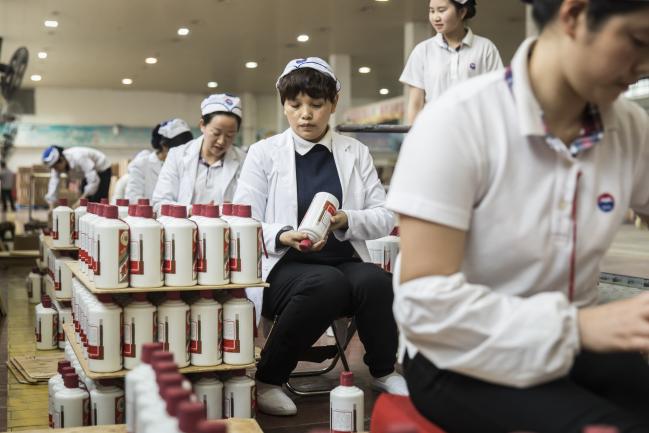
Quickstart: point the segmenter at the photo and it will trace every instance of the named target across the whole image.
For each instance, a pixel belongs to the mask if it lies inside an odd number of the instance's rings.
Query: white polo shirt
[[[441,33],[418,44],[413,50],[404,69],[400,78],[401,82],[425,91],[426,102],[437,99],[440,95],[455,84],[473,77],[502,68],[503,64],[497,48],[489,39],[475,35],[469,27],[465,36],[460,46],[457,50],[450,47]]]
[[[510,88],[504,70],[479,77],[454,88],[422,111],[403,145],[389,191],[386,207],[398,213],[468,231],[461,274],[434,280],[449,290],[428,288],[416,294],[395,278],[395,315],[408,339],[409,354],[419,351],[439,366],[498,383],[527,385],[553,379],[567,373],[580,346],[575,308],[596,303],[600,262],[613,239],[629,207],[641,213],[649,213],[649,116],[636,104],[621,97],[592,121],[601,119],[604,134],[592,133],[568,147],[555,138],[546,136],[541,109],[529,84],[527,59],[534,40],[525,40],[512,61]]]

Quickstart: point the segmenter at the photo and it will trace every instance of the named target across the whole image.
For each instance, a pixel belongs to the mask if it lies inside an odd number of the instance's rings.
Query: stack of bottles
[[[150,301],[145,293],[134,293],[128,299],[123,298],[118,305],[110,294],[93,295],[76,279],[72,279],[72,317],[76,338],[91,371],[99,373],[108,373],[137,367],[144,343],[160,342],[164,349],[172,353],[176,364],[181,367],[192,366],[214,366],[223,363],[234,365],[247,365],[255,362],[254,341],[254,306],[241,291],[231,296],[226,293],[219,294],[220,302],[216,300],[214,291],[206,290],[186,294],[187,303],[177,291],[156,294],[156,304]]]
[[[201,377],[193,384],[179,373],[172,354],[161,349],[162,345],[153,343],[144,345],[140,365],[127,374],[125,381],[126,403],[126,417],[127,431],[131,433],[178,432],[188,433],[203,432],[209,426],[219,425],[214,420],[233,417],[242,418],[255,418],[255,381],[245,376],[245,370],[232,374],[224,383],[215,377]]]
[[[231,283],[240,284],[258,284],[262,282],[261,271],[263,240],[261,224],[251,217],[251,207],[247,205],[223,205],[221,213],[217,205],[192,205],[192,216],[188,218],[188,209],[184,206],[164,204],[156,221],[147,200],[139,200],[137,204],[128,204],[128,200],[120,200],[119,206],[88,203],[86,208],[77,214],[78,219],[79,257],[82,272],[100,289],[115,289],[129,287],[141,288],[167,286],[220,285]]]
[[[399,227],[395,227],[389,236],[383,237],[378,239],[365,241],[369,252],[369,254],[372,262],[387,272],[393,272],[396,259],[400,249]]]

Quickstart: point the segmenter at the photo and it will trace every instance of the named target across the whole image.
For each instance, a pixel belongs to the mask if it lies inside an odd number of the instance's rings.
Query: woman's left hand
[[[345,230],[349,228],[348,222],[348,218],[345,212],[339,209],[335,215],[331,217],[331,222],[330,231],[332,232],[336,230]]]

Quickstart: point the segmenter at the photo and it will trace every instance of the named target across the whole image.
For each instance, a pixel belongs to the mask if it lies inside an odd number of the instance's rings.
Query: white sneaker
[[[390,374],[379,378],[373,378],[371,385],[373,389],[384,392],[392,394],[407,396],[409,395],[409,393],[405,379],[399,374],[395,372]]]
[[[297,408],[295,404],[283,390],[281,386],[267,384],[256,380],[257,398],[257,406],[260,411],[268,415],[281,416],[289,416],[296,415],[297,411]]]

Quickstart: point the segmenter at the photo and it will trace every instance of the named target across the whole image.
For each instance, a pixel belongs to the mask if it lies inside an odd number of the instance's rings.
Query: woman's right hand
[[[649,352],[649,293],[644,293],[629,299],[613,302],[603,305],[580,309],[578,313],[578,320],[581,344],[584,349],[596,352],[618,352],[622,351],[633,352]]]
[[[327,239],[322,240],[313,244],[310,250],[302,250],[300,247],[300,242],[309,238],[306,234],[302,232],[291,230],[281,233],[279,240],[282,245],[290,247],[295,249],[301,252],[317,252],[321,250],[326,243]]]

